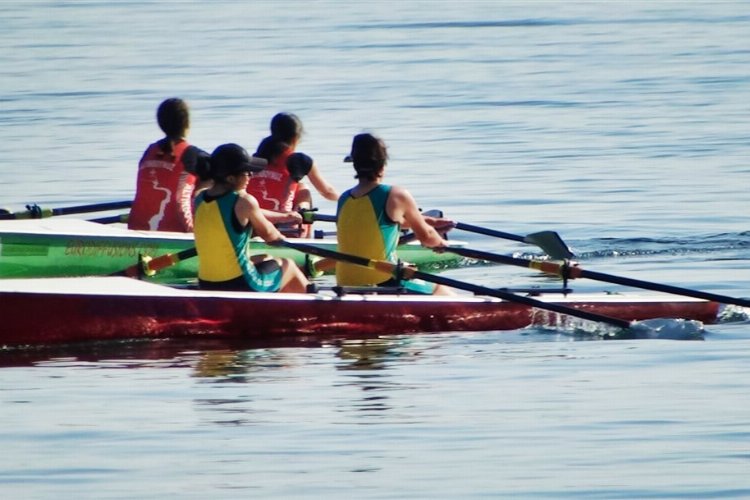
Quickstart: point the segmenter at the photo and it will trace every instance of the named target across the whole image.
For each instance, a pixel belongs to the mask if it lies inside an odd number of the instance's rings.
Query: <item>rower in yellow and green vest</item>
[[[455,225],[453,221],[443,218],[423,216],[410,192],[402,187],[382,183],[388,158],[387,148],[383,140],[369,133],[362,133],[354,137],[350,156],[345,160],[353,163],[358,184],[344,192],[337,202],[337,226],[338,248],[340,252],[378,260],[387,260],[394,263],[398,262],[397,247],[402,228],[411,229],[423,246],[438,249],[449,245],[438,230],[446,231]],[[336,283],[341,286],[398,286],[412,292],[427,294],[454,294],[450,288],[418,280],[403,280],[378,270],[343,262],[336,262]]]

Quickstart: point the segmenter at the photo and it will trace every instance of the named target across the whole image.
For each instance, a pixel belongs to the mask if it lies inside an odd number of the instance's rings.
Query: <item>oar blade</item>
[[[575,255],[565,243],[556,231],[541,231],[524,236],[524,242],[538,246],[540,248],[551,257],[556,260],[567,260],[573,258]]]

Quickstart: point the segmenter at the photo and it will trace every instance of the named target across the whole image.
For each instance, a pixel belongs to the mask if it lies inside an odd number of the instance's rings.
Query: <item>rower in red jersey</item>
[[[128,229],[191,232],[193,228],[192,199],[197,177],[186,168],[184,160],[188,152],[195,152],[195,148],[189,145],[186,138],[190,125],[189,108],[184,100],[177,98],[170,98],[161,103],[157,111],[157,122],[166,137],[148,146],[139,163],[135,198],[128,219]]]
[[[327,200],[336,201],[339,195],[338,191],[325,180],[314,160],[309,156],[295,150],[304,132],[302,122],[295,114],[283,112],[273,116],[270,126],[271,135],[261,141],[254,156],[266,159],[268,163],[267,168],[255,176],[248,185],[247,192],[255,197],[269,220],[276,223],[274,214],[268,212],[287,213],[312,208],[312,196],[310,190],[305,183],[301,182],[304,177],[308,178],[316,190]],[[303,226],[303,236],[309,236],[310,226]]]

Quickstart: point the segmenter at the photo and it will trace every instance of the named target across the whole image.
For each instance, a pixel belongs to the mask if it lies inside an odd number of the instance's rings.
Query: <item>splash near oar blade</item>
[[[292,243],[282,239],[278,244],[298,251],[375,269],[396,276],[400,275],[406,279],[420,279],[425,281],[471,292],[477,294],[499,298],[511,302],[515,302],[539,309],[592,321],[608,324],[619,328],[626,329],[630,327],[631,322],[617,318],[602,315],[583,310],[552,303],[548,303],[525,296],[522,296],[496,289],[481,286],[419,271],[413,268],[405,267],[386,261],[370,259],[364,257],[347,254],[306,244]]]

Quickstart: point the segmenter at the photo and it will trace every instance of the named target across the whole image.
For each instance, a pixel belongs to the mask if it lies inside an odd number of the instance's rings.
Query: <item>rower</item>
[[[186,138],[190,127],[190,114],[188,105],[184,100],[177,98],[170,98],[163,101],[157,109],[157,123],[166,136],[158,141],[149,145],[139,162],[135,196],[128,219],[128,229],[185,232],[192,232],[193,224],[191,205],[197,177],[184,164],[185,155],[195,154],[195,148],[190,146]]]
[[[280,112],[273,117],[270,124],[271,135],[261,141],[254,156],[267,160],[268,164],[267,168],[252,179],[248,185],[247,191],[257,199],[267,218],[277,225],[283,230],[283,226],[279,225],[278,214],[297,214],[300,210],[312,208],[312,197],[310,189],[302,182],[304,178],[308,178],[317,192],[327,200],[336,201],[339,195],[338,191],[324,179],[316,162],[307,154],[295,150],[304,132],[302,123],[298,116],[292,113]],[[309,237],[311,226],[299,224],[303,221],[297,220],[297,225],[303,237]]]
[[[249,257],[250,240],[254,233],[270,244],[283,240],[283,236],[264,216],[256,199],[245,191],[251,175],[264,169],[267,161],[249,155],[244,148],[236,144],[224,144],[214,150],[200,177],[210,177],[213,182],[212,186],[198,194],[195,201],[195,216],[194,233],[199,262],[198,278],[201,288],[217,290],[304,292],[309,282],[291,259],[262,256]]]
[[[408,190],[399,186],[387,185],[382,182],[388,157],[387,149],[383,140],[369,133],[363,133],[354,137],[350,156],[344,160],[353,162],[358,184],[343,193],[338,202],[337,221],[338,251],[375,260],[385,260],[395,263],[399,262],[396,251],[402,226],[412,230],[423,246],[438,249],[449,245],[441,235],[439,230],[444,231],[455,224],[446,218],[426,217],[420,211],[416,202]],[[336,278],[338,286],[401,286],[413,292],[446,295],[454,293],[450,288],[419,280],[404,280],[378,270],[339,261],[336,265]]]

